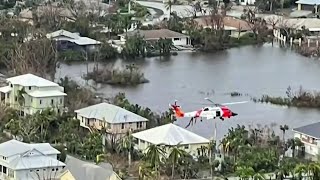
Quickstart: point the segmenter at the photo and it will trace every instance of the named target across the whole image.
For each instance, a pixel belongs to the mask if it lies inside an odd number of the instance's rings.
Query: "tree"
[[[93,160],[96,159],[97,155],[103,154],[103,147],[102,140],[102,136],[98,131],[94,131],[90,133],[84,138],[83,143],[81,149],[82,147],[82,151],[81,153],[84,158],[89,160]]]
[[[17,91],[17,98],[20,109],[20,117],[22,114],[22,112],[24,112],[25,99],[24,95],[25,97],[26,92],[24,86],[23,88]]]
[[[131,164],[131,157],[134,146],[132,132],[131,134],[131,130],[128,132],[127,132],[126,136],[122,137],[124,138],[119,139],[118,146],[117,148],[119,152],[124,151],[128,156],[128,163],[130,168]]]
[[[166,157],[165,156],[165,151],[158,145],[157,145],[152,144],[147,147],[146,152],[144,156],[145,159],[156,172],[157,176],[159,176],[159,171],[160,165],[162,162],[162,158]]]
[[[16,43],[13,49],[9,53],[9,55],[5,62],[6,67],[11,70],[14,75],[19,75],[27,73],[30,73],[38,75],[45,78],[49,74],[52,80],[56,69],[57,62],[54,43],[46,38],[42,39],[38,39],[30,41],[20,44]]]
[[[255,173],[252,167],[248,167],[244,166],[245,167],[237,167],[236,172],[237,176],[241,179],[239,180],[247,180],[251,177],[253,177]]]
[[[299,180],[302,180],[303,176],[303,174],[309,173],[308,172],[308,170],[306,165],[305,164],[301,164],[301,163],[297,165],[294,170],[294,173],[298,174],[298,176]]]
[[[169,9],[169,20],[171,17],[173,3],[173,1],[171,0],[169,0],[165,2],[165,6],[168,11]]]
[[[180,158],[187,154],[186,153],[185,151],[179,148],[179,144],[176,146],[174,146],[170,148],[170,151],[168,159],[172,164],[172,173],[171,178],[174,179],[174,177],[175,167],[178,162],[179,158]]]
[[[283,134],[283,138],[282,139],[285,144],[285,132],[290,128],[286,125],[282,126],[281,124],[280,126],[280,130],[281,130]]]

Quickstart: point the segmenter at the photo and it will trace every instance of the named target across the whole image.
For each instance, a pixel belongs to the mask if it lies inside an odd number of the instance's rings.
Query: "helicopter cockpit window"
[[[203,112],[204,111],[209,111],[209,108],[204,108]]]

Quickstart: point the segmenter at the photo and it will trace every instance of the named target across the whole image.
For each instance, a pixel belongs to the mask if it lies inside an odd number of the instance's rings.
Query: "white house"
[[[318,0],[300,0],[296,1],[297,6],[298,4],[297,10],[302,10],[311,11],[315,10],[316,14],[318,11],[318,6],[320,5],[320,1]]]
[[[191,44],[191,40],[190,37],[184,34],[178,32],[172,31],[168,29],[159,29],[155,30],[138,30],[132,31],[118,35],[120,36],[120,40],[121,42],[125,42],[126,41],[126,37],[130,37],[138,34],[143,37],[146,41],[156,41],[160,39],[161,38],[171,39],[173,43],[174,46],[184,46],[189,45]]]
[[[58,47],[59,45],[59,49],[76,49],[80,47],[84,48],[87,50],[93,50],[98,46],[102,43],[101,42],[87,37],[82,37],[78,34],[80,33],[72,33],[68,31],[64,30],[60,30],[53,32],[46,35],[47,38],[55,40],[59,42]]]
[[[201,146],[206,147],[208,146],[209,140],[196,134],[174,124],[171,123],[143,131],[132,134],[133,137],[137,140],[135,148],[144,152],[150,144],[161,145],[165,146],[165,149],[168,153],[170,146],[179,146],[191,155],[195,157],[199,156],[200,154],[199,150]]]
[[[254,5],[255,4],[255,0],[239,0],[240,5],[246,6],[247,5]]]
[[[130,130],[134,131],[138,131],[146,129],[147,121],[149,121],[145,118],[140,116],[120,107],[107,103],[102,103],[83,108],[75,111],[76,117],[80,122],[80,126],[87,128],[92,127],[96,129],[101,130],[105,128],[108,134],[116,135],[120,135],[120,136],[124,134]]]
[[[58,84],[32,74],[26,74],[18,76],[12,77],[7,79],[8,85],[0,88],[0,96],[1,94],[0,102],[4,103],[9,106],[16,109],[21,111],[24,114],[32,114],[39,110],[42,110],[48,108],[52,108],[59,113],[63,111],[64,107],[64,98],[67,94],[64,91],[64,87],[59,86]],[[23,98],[23,103],[19,102],[20,96],[21,94]]]
[[[294,138],[299,138],[304,145],[304,150],[307,155],[311,155],[311,157],[315,157],[319,154],[320,144],[320,122],[316,123],[308,125],[293,129],[294,133]]]
[[[0,179],[20,180],[49,179],[54,179],[58,177],[63,170],[64,172],[65,164],[57,159],[57,155],[61,153],[54,148],[48,143],[30,144],[25,143],[15,140],[11,140],[0,144]]]

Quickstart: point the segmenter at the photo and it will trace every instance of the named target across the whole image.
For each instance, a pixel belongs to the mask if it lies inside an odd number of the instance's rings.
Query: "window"
[[[53,106],[54,102],[54,99],[51,99],[51,103]]]
[[[59,112],[57,113],[60,113],[60,109],[56,110]]]
[[[136,127],[138,130],[139,126],[139,122],[137,122],[136,125],[137,125]]]
[[[56,171],[58,171],[58,168],[56,168]]]
[[[42,104],[42,100],[40,100],[39,103]]]
[[[121,124],[121,129],[124,129],[124,123]]]
[[[31,86],[29,86],[29,90],[31,90]]]
[[[185,147],[185,149],[189,149],[189,145],[185,145],[184,149]]]
[[[142,122],[139,122],[139,128],[142,128]]]
[[[17,101],[17,96],[15,96],[15,101]]]
[[[13,84],[10,84],[11,87],[13,87]]]
[[[0,172],[2,172],[2,165],[0,165]]]
[[[204,108],[203,112],[204,111],[209,111],[209,108]]]
[[[60,98],[60,104],[62,104],[63,100],[64,99]]]
[[[10,93],[7,93],[7,98],[9,98]]]
[[[53,167],[52,171],[56,170],[54,169]]]
[[[7,172],[7,167],[3,166],[3,173],[6,174]]]
[[[30,98],[31,104],[33,102],[33,98]]]
[[[180,38],[174,38],[174,41],[176,41],[180,40]]]

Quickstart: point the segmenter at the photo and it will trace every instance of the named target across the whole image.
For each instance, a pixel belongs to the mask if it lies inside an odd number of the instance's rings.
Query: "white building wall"
[[[306,139],[309,137],[303,134],[297,133],[296,133],[294,134],[294,138],[299,138],[304,145],[305,147],[305,153],[309,154],[310,155],[317,156],[319,153],[319,149],[320,145],[319,147],[320,142],[319,140],[315,140],[315,143],[310,143],[305,141],[304,139]]]
[[[245,6],[246,5],[254,5],[255,4],[255,0],[239,0],[240,4],[241,5]]]
[[[189,43],[188,42],[189,38],[184,37],[182,38],[172,38],[173,45],[188,45]]]
[[[62,172],[63,168],[61,167],[52,167],[48,168],[34,169],[21,170],[15,171],[15,178],[13,179],[18,180],[30,180],[41,179],[39,180],[46,179],[50,179],[57,178]]]

